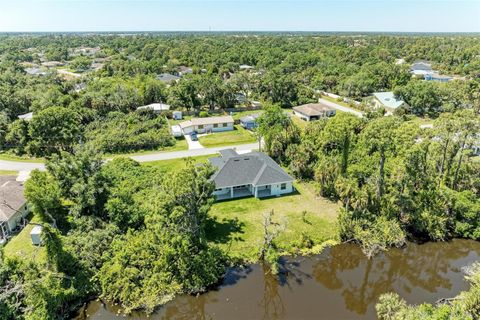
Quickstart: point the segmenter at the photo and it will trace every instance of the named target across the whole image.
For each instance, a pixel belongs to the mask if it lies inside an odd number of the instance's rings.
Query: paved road
[[[331,107],[344,112],[348,112],[353,114],[359,117],[363,117],[363,113],[354,109],[337,104],[321,98],[318,101],[325,104]]]
[[[246,144],[240,145],[197,149],[180,151],[168,152],[163,152],[148,154],[131,156],[129,157],[139,162],[147,162],[180,158],[199,156],[213,154],[217,153],[219,150],[231,148],[235,149],[241,153],[254,149],[258,149],[258,143],[253,143],[251,144]],[[40,163],[21,162],[0,160],[0,170],[17,171],[30,171],[36,169],[44,170],[45,168],[44,164]]]

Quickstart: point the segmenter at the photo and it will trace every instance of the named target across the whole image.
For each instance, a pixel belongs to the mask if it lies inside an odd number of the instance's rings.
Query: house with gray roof
[[[209,159],[209,162],[216,168],[216,172],[211,178],[215,185],[215,189],[214,194],[217,200],[223,200],[242,197],[254,196],[258,198],[264,197],[275,196],[291,193],[294,191],[293,183],[294,179],[289,175],[272,159],[267,155],[261,152],[252,152],[243,154],[239,154],[232,149],[219,150],[220,156]]]
[[[407,108],[409,107],[407,103],[395,96],[393,92],[376,92],[374,93],[373,94],[373,104],[375,108],[379,108],[384,107],[387,112],[387,114],[390,114],[402,108]]]
[[[165,83],[166,84],[171,84],[171,83],[179,81],[181,78],[177,76],[167,73],[162,73],[157,76],[157,80],[159,80]]]
[[[0,244],[5,242],[15,231],[18,228],[22,227],[25,223],[25,218],[29,212],[29,207],[24,196],[24,187],[22,182],[16,181],[15,176],[0,176]]]
[[[293,114],[299,118],[306,121],[311,121],[318,120],[322,118],[335,116],[337,110],[327,105],[320,102],[318,103],[311,103],[298,106],[293,108]]]

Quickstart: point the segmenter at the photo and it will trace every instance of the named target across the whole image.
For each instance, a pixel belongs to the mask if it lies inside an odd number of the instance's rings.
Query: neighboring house
[[[425,80],[429,81],[446,82],[447,82],[453,79],[453,77],[445,75],[441,75],[437,73],[433,73],[429,74],[426,74],[424,77]]]
[[[243,64],[239,66],[239,69],[244,71],[247,70],[253,70],[254,68],[254,67],[249,65]]]
[[[216,116],[218,117],[198,118],[193,118],[189,120],[179,123],[180,128],[181,127],[183,134],[189,134],[195,131],[198,133],[207,133],[214,132],[229,131],[234,130],[234,119],[230,116]]]
[[[148,109],[152,110],[156,113],[160,113],[164,111],[169,111],[170,109],[170,105],[161,103],[154,103],[147,105],[138,107],[137,110],[141,110]]]
[[[32,67],[30,68],[25,68],[24,70],[27,74],[37,76],[44,76],[48,74],[47,72],[37,67]]]
[[[217,169],[215,174],[211,178],[215,185],[215,189],[214,194],[217,200],[222,200],[235,198],[239,197],[254,196],[258,198],[286,194],[290,193],[294,191],[293,184],[294,179],[283,170],[275,161],[265,154],[260,152],[254,152],[243,154],[238,154],[233,148],[219,151],[220,157],[209,158],[209,162]]]
[[[388,113],[392,113],[402,108],[408,108],[408,104],[406,103],[402,100],[396,98],[393,92],[375,92],[377,93],[373,93],[373,104],[375,108],[379,108],[384,107],[387,112]]]
[[[181,127],[178,125],[175,125],[171,126],[171,132],[174,137],[179,138],[177,137],[182,137],[183,135]]]
[[[179,81],[181,78],[177,76],[167,73],[162,73],[157,76],[157,79],[165,83],[166,84],[171,84],[171,83]]]
[[[251,115],[248,115],[241,118],[240,117],[240,122],[241,126],[245,128],[250,130],[256,128],[258,125],[256,121],[260,114],[255,114]]]
[[[16,181],[14,176],[0,176],[0,243],[4,243],[17,229],[25,225],[25,218],[29,212],[29,207],[24,196],[24,188],[23,183]]]
[[[73,55],[79,55],[92,56],[100,52],[101,48],[99,47],[78,47],[73,49]]]
[[[30,113],[23,114],[18,116],[19,119],[22,119],[26,121],[30,121],[33,118],[34,114],[33,112],[28,112]]]
[[[178,74],[179,76],[183,76],[187,74],[191,74],[193,73],[193,69],[189,67],[185,66],[180,66],[178,69]]]
[[[61,62],[57,61],[45,61],[47,62],[42,62],[41,65],[48,68],[53,68],[65,65]]]
[[[337,113],[335,109],[322,103],[310,103],[312,104],[307,104],[299,106],[293,108],[293,114],[303,120],[308,121],[312,121],[317,120],[321,118],[330,117],[334,116]]]

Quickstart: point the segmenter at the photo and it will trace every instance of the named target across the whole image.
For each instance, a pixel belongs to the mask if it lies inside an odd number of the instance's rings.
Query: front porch
[[[258,198],[266,197],[271,196],[271,186],[255,187],[251,185],[247,185],[245,186],[239,186],[226,188],[222,189],[221,193],[216,192],[216,200],[220,201],[224,200],[254,196]]]

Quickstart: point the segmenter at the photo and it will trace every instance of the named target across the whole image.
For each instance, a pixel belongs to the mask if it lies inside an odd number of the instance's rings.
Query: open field
[[[199,137],[200,143],[205,147],[213,147],[226,146],[238,144],[242,144],[253,143],[257,141],[255,135],[251,132],[245,129],[239,125],[235,125],[235,130],[232,131],[218,132],[203,136]]]
[[[295,254],[298,250],[304,248],[304,239],[310,239],[314,245],[318,245],[328,240],[336,240],[337,236],[336,220],[338,205],[325,199],[316,197],[312,185],[308,184],[298,183],[295,186],[299,192],[290,195],[261,199],[252,197],[215,203],[210,210],[210,219],[207,225],[207,236],[210,241],[217,245],[233,258],[251,262],[256,261],[263,239],[263,224],[264,214],[274,210],[274,221],[285,225],[285,229],[278,238],[277,245],[287,253]],[[301,213],[305,211],[305,216]]]
[[[34,215],[29,224],[18,234],[12,237],[9,241],[5,246],[4,251],[5,256],[8,257],[15,258],[13,257],[19,258],[24,261],[30,259],[40,262],[46,260],[46,254],[45,247],[38,247],[33,245],[31,239],[30,233],[33,228],[35,224],[39,222],[38,218]]]

